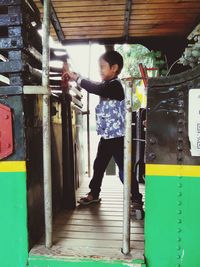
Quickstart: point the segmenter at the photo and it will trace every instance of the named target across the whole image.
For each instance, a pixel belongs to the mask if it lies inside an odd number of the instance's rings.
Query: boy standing
[[[117,51],[108,51],[102,55],[99,60],[100,70],[100,74],[102,79],[102,83],[95,83],[83,78],[75,73],[69,72],[65,73],[80,86],[90,93],[92,93],[100,96],[100,101],[96,108],[97,134],[101,136],[96,157],[93,168],[94,169],[94,173],[89,185],[90,191],[87,195],[79,200],[79,203],[83,205],[88,205],[92,203],[100,201],[99,194],[100,194],[102,181],[105,171],[111,158],[113,157],[119,169],[119,176],[121,181],[123,182],[123,175],[124,171],[123,164],[124,159],[123,155],[124,151],[124,127],[125,113],[124,90],[120,80],[118,77],[123,67],[123,58]],[[142,210],[142,196],[139,192],[137,182],[134,186],[132,194],[132,200],[138,204]]]

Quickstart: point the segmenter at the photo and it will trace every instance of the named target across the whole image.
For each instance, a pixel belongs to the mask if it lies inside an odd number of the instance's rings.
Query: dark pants
[[[119,176],[122,183],[123,183],[124,179],[124,166],[123,168],[124,162],[124,155],[123,157],[124,151],[124,137],[117,137],[119,138],[105,139],[101,138],[98,147],[97,155],[93,165],[94,173],[91,182],[90,181],[89,187],[94,198],[98,198],[101,188],[102,181],[104,174],[105,171],[111,158],[113,157],[119,169]],[[132,200],[134,201],[141,202],[142,196],[139,192],[139,190],[138,183],[136,179],[133,179],[132,182],[131,190]]]

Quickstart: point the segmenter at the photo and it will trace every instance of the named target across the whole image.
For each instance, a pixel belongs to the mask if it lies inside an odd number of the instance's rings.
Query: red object
[[[63,91],[66,92],[69,90],[69,86],[68,83],[69,79],[67,75],[66,76],[66,72],[67,72],[69,68],[67,62],[64,62],[63,65],[62,73],[62,77],[61,86]]]
[[[12,113],[10,108],[2,104],[0,104],[0,159],[2,159],[12,154],[13,152],[13,138],[12,121]]]
[[[158,70],[158,68],[148,68],[144,67],[142,63],[139,63],[139,67],[142,78],[145,88],[147,87],[148,83],[148,71],[147,73],[148,70],[155,71],[153,70]]]

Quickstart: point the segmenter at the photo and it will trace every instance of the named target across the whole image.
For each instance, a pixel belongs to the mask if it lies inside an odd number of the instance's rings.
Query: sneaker
[[[144,218],[143,202],[134,202],[136,201],[132,202],[131,207],[131,218],[137,220],[143,220]]]
[[[77,202],[81,205],[89,205],[93,203],[99,203],[101,200],[101,198],[94,198],[91,193],[90,191],[85,197],[81,197],[79,201]]]

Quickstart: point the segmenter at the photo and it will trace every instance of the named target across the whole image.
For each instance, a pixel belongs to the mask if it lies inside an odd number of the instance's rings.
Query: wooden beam
[[[64,39],[64,34],[62,28],[60,24],[59,19],[56,12],[55,11],[54,7],[53,6],[51,2],[51,22],[56,32],[58,39],[62,42]]]
[[[100,21],[108,23],[110,22],[113,21],[124,21],[124,14],[119,14],[121,15],[110,16],[109,18],[109,22],[108,21],[108,17],[102,16],[104,17],[100,16],[93,16],[89,17],[89,16],[84,17],[84,16],[82,17],[78,16],[80,17],[74,16],[76,17],[69,17],[67,16],[63,17],[59,17],[60,24],[61,23],[66,22],[64,23],[77,22],[102,22]]]
[[[72,33],[80,32],[84,33],[97,32],[97,33],[101,32],[101,33],[109,31],[110,33],[110,31],[114,31],[119,30],[120,32],[123,31],[123,25],[121,25],[117,26],[119,25],[106,26],[108,25],[104,26],[97,26],[93,25],[95,26],[88,26],[84,27],[86,26],[78,27],[63,27],[63,31],[64,31],[66,30],[69,34]]]
[[[80,31],[82,30],[77,31],[77,30],[72,32],[68,32],[68,29],[66,29],[66,33],[64,30],[65,36],[66,34],[66,38],[69,37],[71,38],[72,36],[76,36],[80,38],[87,36],[90,36],[90,38],[93,38],[93,34],[95,36],[123,36],[123,30],[105,30],[101,32],[97,31],[91,31],[91,29],[88,33],[88,31]]]
[[[142,3],[145,4],[158,4],[162,3],[166,4],[166,0],[143,0]],[[179,0],[178,3],[197,3],[197,0]],[[176,4],[177,2],[177,0],[168,0],[167,3],[170,4]],[[134,4],[141,4],[141,0],[134,0]]]
[[[95,21],[91,22],[90,20],[90,22],[86,21],[80,22],[81,21],[73,22],[62,22],[61,25],[63,28],[67,28],[82,27],[95,27],[108,26],[106,27],[115,26],[121,26],[123,29],[124,25],[124,20],[119,20],[121,21]]]
[[[53,3],[54,7],[60,6],[65,7],[83,7],[88,6],[86,7],[93,6],[101,6],[120,5],[125,5],[125,1],[127,0],[109,0],[105,1],[99,0],[91,1],[60,1],[54,0]]]
[[[81,43],[82,42],[84,42],[84,40],[87,40],[88,43],[90,39],[92,41],[96,41],[100,39],[104,40],[102,39],[118,38],[122,38],[122,35],[116,34],[97,34],[87,35],[89,34],[81,35],[72,35],[70,36],[66,34],[64,43],[67,43],[67,41],[71,41],[73,43],[75,41],[77,41]],[[113,42],[110,43],[115,43],[115,41],[114,39]]]
[[[126,0],[125,16],[124,27],[124,33],[125,39],[129,39],[128,38],[129,25],[131,13],[132,1],[133,0]]]
[[[77,13],[86,12],[100,11],[104,11],[103,12],[107,11],[111,12],[119,10],[124,12],[124,5],[119,5],[115,4],[117,5],[111,5],[107,6],[103,5],[99,6],[94,6],[96,5],[91,6],[73,7],[63,7],[61,6],[55,7],[55,11],[58,13],[67,13],[66,15],[68,15],[68,13],[72,13],[76,13],[77,16]]]
[[[172,15],[167,13],[165,14],[145,14],[145,12],[142,16],[142,14],[137,15],[139,14],[134,14],[133,18],[132,16],[131,16],[130,20],[134,20],[132,21],[139,19],[143,19],[150,20],[155,19],[153,20],[158,20],[158,19],[162,21],[164,19],[169,19],[167,20],[173,19],[171,20],[178,19],[182,19],[184,18],[186,20],[190,19],[193,20],[195,19],[194,14],[186,13],[188,14],[176,14],[176,16],[172,17]]]
[[[60,24],[59,19],[55,10],[52,4],[52,1],[50,4],[51,9],[50,13],[51,19],[50,17],[51,21],[51,22],[53,26],[57,36],[60,42],[61,40],[61,43],[64,39],[64,34],[62,28]],[[41,0],[42,6],[43,4],[43,0]],[[41,13],[43,14],[43,9]]]
[[[194,8],[187,9],[179,8],[175,9],[170,7],[171,8],[163,9],[159,9],[161,10],[155,9],[153,9],[147,8],[145,11],[141,9],[137,9],[133,8],[131,13],[134,18],[134,15],[153,14],[166,14],[166,13],[171,15],[173,19],[173,17],[177,14],[184,15],[189,13],[190,14],[198,14],[200,10],[200,6],[198,9]]]
[[[192,9],[199,8],[200,6],[200,1],[190,2],[182,2],[168,3],[168,1],[164,3],[158,3],[150,2],[146,3],[142,2],[137,4],[134,0],[133,9],[140,9],[144,12],[148,9],[157,9],[158,11],[162,9],[166,9],[170,8],[175,9],[184,9],[188,10],[194,8]]]
[[[67,16],[69,18],[74,18],[74,17],[78,19],[81,17],[83,17],[87,20],[88,17],[104,17],[104,20],[106,16],[107,18],[108,19],[114,16],[124,16],[124,11],[122,10],[115,10],[111,11],[109,10],[101,11],[95,10],[97,11],[87,11],[79,12],[77,17],[77,13],[75,12],[69,12],[68,14],[61,12],[57,12],[57,15],[60,21],[60,18],[65,18]]]

